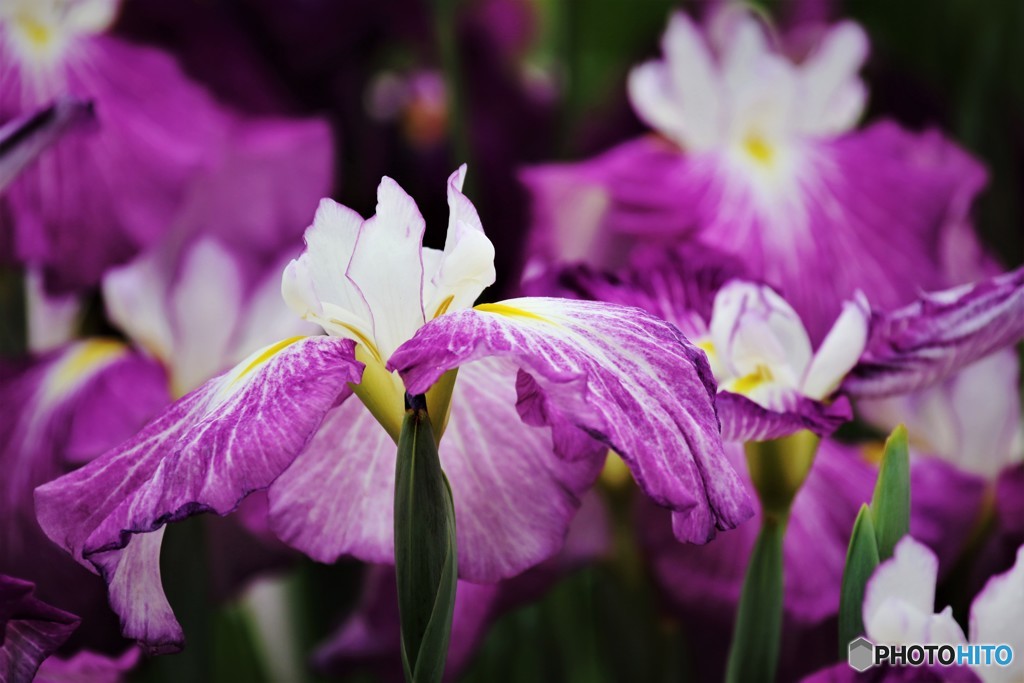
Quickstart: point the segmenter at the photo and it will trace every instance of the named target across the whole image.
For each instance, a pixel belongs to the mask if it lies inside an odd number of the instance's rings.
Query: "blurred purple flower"
[[[257,182],[248,174],[229,191],[244,192],[261,201],[282,196],[264,191],[278,183],[320,192],[327,188],[331,149],[328,130],[320,123],[243,119],[220,106],[209,94],[184,76],[170,55],[105,34],[119,7],[119,0],[82,0],[70,4],[59,0],[15,0],[13,7],[0,18],[0,118],[13,118],[65,94],[89,98],[95,105],[100,129],[89,135],[69,135],[12,185],[9,196],[15,258],[42,270],[50,292],[95,286],[105,269],[159,240],[174,224],[193,191],[210,185],[210,173],[231,179],[238,154],[248,164],[249,149],[256,144],[276,180]],[[263,210],[256,218],[275,222],[279,214]],[[294,144],[280,145],[283,138],[293,138]],[[253,138],[275,136],[278,142]]]
[[[665,59],[640,65],[630,74],[629,89],[634,108],[661,135],[626,142],[597,158],[576,164],[541,166],[526,170],[522,177],[533,195],[534,225],[527,278],[539,275],[554,261],[583,260],[601,267],[620,267],[633,243],[696,240],[740,257],[751,276],[781,289],[807,326],[812,342],[821,342],[844,302],[861,289],[876,308],[886,310],[908,303],[921,289],[936,290],[980,277],[987,267],[966,218],[971,202],[985,182],[985,172],[971,157],[935,132],[912,134],[887,121],[854,132],[867,92],[856,73],[867,54],[867,40],[860,27],[847,21],[833,27],[804,61],[796,64],[780,53],[751,13],[728,11],[715,14],[702,31],[682,13],[672,16],[662,44]]]
[[[32,579],[42,600],[87,618],[87,626],[74,635],[75,644],[101,648],[118,644],[116,621],[106,605],[103,583],[75,564],[46,538],[35,519],[32,489],[80,466],[132,435],[167,403],[166,378],[159,366],[112,339],[92,339],[74,344],[36,359],[6,366],[0,375],[0,572]]]
[[[0,679],[7,683],[29,683],[34,680],[40,664],[62,644],[78,625],[78,617],[48,605],[34,596],[31,583],[0,574]]]
[[[35,683],[118,683],[126,679],[126,674],[136,666],[142,654],[138,648],[130,647],[119,657],[110,657],[88,651],[82,651],[69,658],[51,656],[44,661],[36,674]]]
[[[259,351],[175,403],[134,438],[80,470],[35,490],[39,521],[50,537],[107,580],[114,609],[122,616],[125,634],[160,652],[179,648],[183,636],[161,588],[158,557],[164,524],[201,512],[230,513],[247,494],[269,487],[271,524],[281,539],[323,562],[347,553],[370,561],[391,562],[394,445],[404,411],[404,393],[425,394],[442,442],[441,457],[453,491],[458,519],[460,577],[474,581],[493,581],[517,574],[558,552],[582,493],[594,482],[609,447],[622,456],[649,497],[672,511],[679,538],[700,543],[750,517],[750,502],[724,457],[713,404],[714,386],[705,359],[673,327],[635,308],[557,299],[519,299],[468,308],[494,277],[493,253],[472,203],[461,193],[464,168],[448,179],[449,236],[443,251],[422,248],[423,220],[413,200],[391,179],[381,181],[377,214],[369,220],[326,199],[306,235],[307,251],[285,269],[284,298],[302,316],[323,326],[331,335],[284,340]],[[354,392],[362,402],[344,401]]]

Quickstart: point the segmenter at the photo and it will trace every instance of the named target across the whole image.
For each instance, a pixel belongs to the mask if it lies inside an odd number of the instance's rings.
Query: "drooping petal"
[[[166,602],[159,581],[159,533],[164,525],[207,510],[222,515],[232,511],[247,494],[269,486],[303,449],[327,412],[350,394],[349,382],[359,382],[362,366],[354,360],[353,341],[314,336],[300,341],[288,340],[255,353],[231,371],[207,383],[173,405],[130,440],[81,469],[36,489],[36,508],[40,524],[50,538],[73,554],[79,562],[100,572],[108,582],[113,607],[119,611],[126,636],[140,640],[153,650],[164,651],[180,648],[181,632]]]
[[[41,663],[63,643],[78,626],[79,620],[76,616],[55,608],[41,601],[33,595],[34,588],[31,583],[0,574],[0,679],[6,683],[29,683],[35,679],[35,674]]]
[[[129,350],[123,343],[106,339],[93,339],[80,342],[43,357],[6,377],[0,384],[0,464],[3,472],[0,483],[0,572],[26,574],[24,562],[30,561],[38,533],[34,521],[32,489],[64,473],[73,466],[94,458],[123,439],[128,438],[166,403],[165,377],[159,367]]]
[[[582,492],[592,484],[600,468],[600,461],[566,462],[555,457],[549,428],[524,424],[516,410],[516,367],[490,357],[461,367],[452,397],[451,411],[438,452],[451,486],[456,509],[460,577],[471,581],[489,582],[515,575],[559,551]],[[285,541],[321,562],[333,562],[344,553],[367,561],[393,563],[393,498],[396,445],[360,402],[351,401],[333,410],[306,450],[270,489],[271,513],[274,530]]]
[[[713,402],[714,384],[705,356],[685,340],[676,328],[637,309],[607,304],[530,297],[448,314],[428,323],[390,358],[389,367],[400,372],[410,393],[423,393],[448,370],[492,355],[517,365],[543,393],[543,410],[536,413],[554,415],[614,450],[626,461],[642,489],[658,503],[681,513],[679,532],[682,540],[706,542],[720,529],[731,528],[752,514],[750,502],[731,466],[725,461]]]
[[[269,509],[271,528],[280,539],[321,563],[334,563],[342,554],[350,554],[368,562],[384,563],[393,562],[393,505],[396,446],[392,438],[361,402],[352,399],[331,410],[305,450],[269,489]]]
[[[955,644],[967,641],[962,630],[953,618],[950,607],[937,614],[933,612],[938,570],[938,558],[926,547],[907,535],[896,546],[893,557],[879,565],[866,586],[863,608],[864,625],[868,638],[877,643],[892,644]]]
[[[873,320],[867,351],[842,386],[844,392],[856,397],[881,397],[917,390],[938,382],[971,363],[1004,347],[1015,344],[1024,337],[1024,268],[974,284],[924,295],[918,301],[889,313],[877,314]]]
[[[1018,653],[1024,651],[1024,631],[1020,626],[1024,622],[1024,545],[1017,552],[1015,564],[1009,571],[990,578],[971,605],[969,630],[971,643],[1006,644],[1012,648],[1014,655],[1011,665],[1006,667],[994,666],[978,667],[974,670],[985,683],[1009,683],[1019,680],[1024,672],[1024,659],[1019,658]]]

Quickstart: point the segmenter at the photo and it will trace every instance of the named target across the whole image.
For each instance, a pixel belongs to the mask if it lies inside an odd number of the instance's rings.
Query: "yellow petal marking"
[[[759,364],[754,372],[732,381],[728,386],[729,391],[740,394],[746,395],[753,391],[762,385],[775,380],[771,371],[766,365]]]
[[[529,319],[551,324],[555,324],[546,318],[526,310],[502,303],[484,303],[474,307],[475,310],[510,317],[514,317]]]
[[[125,354],[127,347],[121,342],[113,339],[99,338],[80,342],[60,363],[47,382],[47,395],[52,397],[61,396],[74,388],[77,383]]]
[[[437,318],[446,313],[454,299],[454,295],[450,295],[445,299],[444,299],[438,307],[433,316],[433,318]]]
[[[776,153],[774,147],[767,142],[763,137],[757,134],[751,134],[746,137],[743,144],[745,151],[758,163],[765,166],[771,166],[775,158]]]
[[[279,341],[268,347],[247,366],[242,371],[233,381],[236,382],[247,375],[255,369],[263,364],[285,348],[307,337],[301,336],[296,336]]]

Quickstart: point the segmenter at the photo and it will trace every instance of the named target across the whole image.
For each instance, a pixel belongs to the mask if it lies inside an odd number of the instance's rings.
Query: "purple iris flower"
[[[951,419],[957,404],[972,404],[972,410],[992,413],[943,448],[964,446],[995,447],[1001,462],[1010,459],[1019,418],[1016,398],[993,412],[978,394],[997,386],[1016,387],[1015,362],[1004,348],[1024,338],[1024,271],[1015,271],[947,291],[922,295],[919,300],[889,313],[871,312],[863,298],[848,303],[821,344],[814,349],[798,315],[782,297],[766,286],[747,281],[745,269],[732,257],[688,246],[637,253],[633,266],[609,275],[585,266],[568,267],[546,282],[563,293],[641,307],[676,324],[707,353],[718,383],[717,403],[725,440],[739,442],[726,448],[738,470],[744,472],[742,442],[776,438],[807,428],[825,437],[852,416],[847,395],[877,409],[880,419],[906,413],[906,419],[948,421],[934,436],[939,441],[960,423]],[[849,533],[860,505],[870,498],[876,470],[861,450],[825,439],[806,482],[795,499],[785,544],[787,632],[809,637],[835,616]],[[702,548],[671,543],[668,519],[650,507],[641,509],[641,534],[659,584],[681,609],[710,619],[733,614],[757,527],[748,523]],[[975,512],[984,498],[984,488],[942,461],[915,459],[912,528],[952,560],[977,524]],[[904,411],[915,391],[940,392],[944,383],[962,387],[959,395],[932,400],[928,411]],[[971,411],[956,419],[971,420]]]
[[[635,243],[695,241],[739,256],[752,277],[781,289],[806,325],[812,342],[820,343],[846,302],[860,289],[878,310],[888,310],[908,303],[922,290],[939,290],[982,275],[973,267],[981,251],[966,219],[972,200],[985,182],[985,171],[974,159],[935,132],[914,134],[886,120],[857,131],[867,90],[857,74],[868,52],[867,37],[858,25],[846,21],[833,26],[804,60],[795,63],[776,46],[753,14],[732,9],[714,14],[702,29],[680,12],[671,17],[662,45],[664,58],[635,67],[629,78],[629,95],[637,114],[659,134],[629,141],[589,161],[534,167],[523,173],[534,203],[533,256],[525,277],[537,277],[555,261],[585,261],[599,267],[620,267]]]
[[[187,79],[171,57],[157,50],[128,42],[106,33],[120,6],[119,0],[12,0],[0,14],[0,119],[12,119],[67,94],[92,100],[100,126],[93,132],[65,137],[13,184],[8,197],[14,254],[19,261],[43,270],[47,287],[53,293],[94,286],[109,266],[122,262],[157,241],[201,201],[204,191],[224,192],[210,176],[227,177],[249,165],[274,170],[274,179],[257,179],[250,173],[232,186],[235,192],[243,187],[255,200],[251,212],[233,218],[275,224],[280,215],[261,210],[264,197],[286,195],[290,186],[298,192],[293,201],[302,201],[303,186],[322,193],[331,171],[330,133],[322,122],[278,119],[245,119],[219,105],[209,93]]]
[[[130,440],[77,471],[36,489],[37,513],[46,534],[107,580],[112,605],[122,618],[125,634],[158,651],[180,648],[183,635],[162,592],[158,552],[165,524],[201,512],[229,513],[251,492],[268,489],[271,525],[280,538],[318,560],[329,562],[344,554],[379,563],[393,561],[392,510],[395,445],[407,393],[424,394],[441,442],[441,459],[452,488],[458,520],[460,577],[486,583],[517,574],[558,552],[582,493],[594,482],[609,447],[620,455],[650,498],[673,511],[677,535],[683,541],[704,542],[752,515],[750,500],[724,455],[714,403],[714,384],[705,358],[676,328],[640,310],[608,304],[547,298],[524,298],[470,307],[494,278],[493,251],[471,202],[461,192],[464,168],[448,181],[450,215],[445,250],[423,248],[424,222],[413,200],[391,179],[381,181],[376,216],[366,220],[347,208],[324,199],[306,236],[307,250],[284,271],[283,298],[303,317],[323,327],[329,335],[286,339],[253,353],[234,368],[183,397]]]

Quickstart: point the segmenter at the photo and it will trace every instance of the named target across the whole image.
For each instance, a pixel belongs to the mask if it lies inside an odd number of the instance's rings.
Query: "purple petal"
[[[724,459],[714,403],[714,383],[704,354],[689,343],[676,328],[635,308],[560,299],[528,298],[447,314],[429,322],[391,357],[388,367],[399,370],[410,393],[423,393],[448,370],[485,357],[498,356],[519,367],[544,395],[532,398],[526,415],[546,415],[553,424],[570,425],[620,454],[645,492],[659,504],[685,514],[678,531],[684,541],[707,542],[718,529],[731,528],[752,514],[751,503],[731,466]]]
[[[951,569],[958,560],[975,532],[982,517],[988,486],[983,478],[959,469],[955,466],[935,457],[918,457],[916,453],[911,465],[911,503],[910,534],[931,548],[939,558],[941,575]]]
[[[1003,530],[1024,544],[1024,463],[1019,463],[1014,466],[1007,468],[1002,472],[997,481],[997,493],[996,502],[1000,523]]]
[[[721,287],[731,280],[739,278],[745,273],[739,261],[720,252],[694,245],[681,245],[676,248],[639,251],[633,256],[631,265],[612,274],[599,271],[585,264],[567,267],[553,275],[545,292],[538,281],[524,285],[531,292],[607,302],[640,308],[675,325],[691,339],[708,334],[707,325],[711,318],[715,295]]]
[[[40,668],[34,683],[118,683],[125,679],[125,674],[138,664],[141,653],[139,649],[131,647],[120,656],[115,658],[89,651],[81,651],[67,659],[54,656],[47,659]]]
[[[186,78],[171,56],[156,50],[104,35],[81,39],[89,59],[69,61],[61,71],[66,74],[66,91],[87,95],[95,104],[100,126],[95,134],[67,136],[11,186],[9,195],[14,219],[16,255],[22,260],[46,266],[47,285],[65,290],[96,284],[105,268],[128,258],[140,247],[151,244],[167,231],[193,180],[223,144],[230,119],[210,95]],[[27,85],[30,74],[12,58],[0,84],[0,111],[24,111],[45,104],[29,94],[40,91]]]
[[[792,406],[784,412],[767,409],[742,395],[722,390],[716,398],[718,412],[722,427],[722,438],[727,441],[743,442],[772,440],[806,429],[820,436],[828,436],[853,417],[849,402],[844,396],[828,404],[797,396],[792,399]]]
[[[79,470],[36,489],[36,509],[43,531],[84,565],[96,568],[108,583],[112,605],[121,617],[125,635],[140,640],[156,652],[180,648],[182,637],[161,589],[159,575],[159,547],[164,524],[202,512],[229,513],[248,493],[268,487],[304,448],[327,412],[350,394],[348,383],[359,381],[362,365],[354,360],[352,341],[315,336],[270,347],[176,402],[132,439]]]
[[[1024,338],[1024,268],[974,284],[925,295],[911,305],[874,316],[867,350],[842,386],[844,392],[855,397],[882,397],[921,389],[942,380],[962,368],[1006,346],[1012,345]]]
[[[60,646],[78,626],[79,620],[73,615],[41,602],[33,594],[34,584],[0,574],[0,679],[6,683],[31,683],[40,664]]]
[[[939,289],[979,276],[980,247],[967,219],[971,203],[985,182],[985,171],[974,159],[935,132],[911,134],[888,121],[841,137],[806,145],[799,154],[799,164],[765,201],[763,186],[737,170],[728,151],[687,154],[661,140],[646,138],[627,142],[599,157],[579,164],[538,167],[523,177],[533,196],[534,214],[531,252],[539,262],[584,260],[600,268],[619,268],[636,243],[662,245],[683,240],[694,240],[741,258],[752,276],[780,289],[803,319],[814,343],[820,342],[846,302],[859,288],[878,309],[888,310],[911,302],[921,289]]]
[[[4,190],[23,168],[32,162],[47,148],[69,129],[93,119],[93,110],[89,103],[73,100],[63,100],[27,116],[21,117],[5,124],[0,129],[0,193]]]
[[[451,412],[438,452],[452,489],[456,510],[460,577],[471,581],[490,582],[517,574],[555,554],[563,545],[569,524],[579,505],[579,495],[593,483],[600,469],[600,461],[567,462],[554,457],[551,432],[547,427],[523,424],[516,409],[516,368],[497,359],[486,359],[461,366],[452,399]],[[345,553],[371,562],[393,563],[393,510],[396,445],[361,403],[352,401],[333,410],[307,449],[270,489],[272,524],[279,537],[321,562],[332,562]]]

